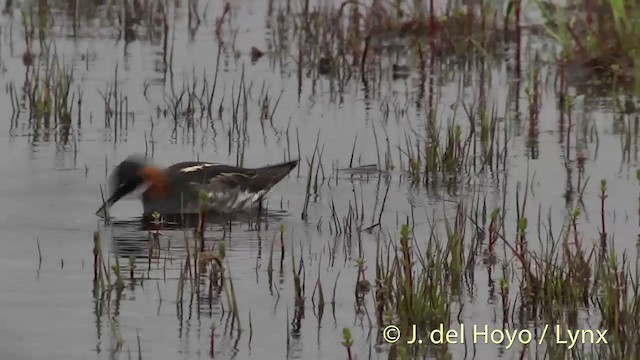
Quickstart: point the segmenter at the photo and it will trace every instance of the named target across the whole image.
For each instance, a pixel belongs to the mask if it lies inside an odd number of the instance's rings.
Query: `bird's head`
[[[113,171],[109,178],[109,189],[110,195],[106,201],[96,212],[97,215],[104,214],[105,209],[109,208],[123,197],[131,193],[139,188],[143,185],[150,182],[157,182],[157,178],[161,171],[152,165],[148,164],[144,157],[137,155],[132,155],[119,164]]]

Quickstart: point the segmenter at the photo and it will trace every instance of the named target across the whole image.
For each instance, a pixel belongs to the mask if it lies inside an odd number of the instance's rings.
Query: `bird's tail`
[[[299,159],[295,160],[278,164],[265,166],[260,168],[255,169],[256,173],[252,181],[252,187],[260,188],[265,190],[269,189],[279,182],[291,172],[299,163]]]

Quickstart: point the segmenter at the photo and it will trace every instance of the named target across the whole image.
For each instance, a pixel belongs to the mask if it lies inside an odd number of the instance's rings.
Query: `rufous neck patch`
[[[168,179],[166,174],[164,170],[153,166],[147,166],[140,170],[139,175],[151,186],[145,191],[146,195],[153,199],[161,199],[165,198],[168,192]]]

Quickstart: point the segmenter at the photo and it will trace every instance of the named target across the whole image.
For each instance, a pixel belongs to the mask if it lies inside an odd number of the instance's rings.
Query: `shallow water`
[[[80,39],[69,38],[70,28],[62,16],[53,28],[57,53],[73,66],[84,93],[80,124],[75,103],[71,140],[64,145],[59,129],[34,126],[23,111],[17,120],[11,118],[12,100],[7,94],[0,97],[6,128],[0,135],[2,180],[0,195],[0,359],[105,359],[134,357],[166,359],[209,359],[213,322],[215,359],[281,358],[312,359],[344,358],[341,328],[350,326],[355,340],[353,352],[359,359],[388,358],[388,345],[376,346],[376,329],[364,315],[357,315],[354,308],[355,257],[368,259],[367,278],[374,279],[376,240],[398,232],[399,225],[411,216],[417,241],[428,236],[432,216],[441,224],[443,215],[452,216],[458,199],[472,199],[474,190],[486,194],[487,209],[502,206],[504,196],[509,212],[514,213],[516,184],[531,179],[527,216],[537,220],[539,206],[544,216],[550,208],[558,230],[567,215],[565,157],[567,132],[559,129],[557,103],[552,83],[542,92],[538,127],[539,157],[533,160],[527,155],[526,122],[510,130],[506,175],[476,174],[459,196],[408,185],[396,168],[389,178],[374,173],[352,177],[345,173],[320,185],[308,208],[309,221],[301,221],[307,183],[307,159],[311,159],[318,134],[324,170],[328,178],[332,168],[348,168],[355,138],[355,165],[376,164],[388,138],[394,163],[399,161],[396,145],[404,147],[404,134],[424,128],[425,109],[416,109],[415,102],[421,95],[417,73],[406,80],[393,80],[386,70],[377,90],[366,89],[357,81],[346,82],[342,94],[337,94],[338,84],[326,77],[304,78],[298,94],[295,42],[284,57],[268,54],[253,65],[248,57],[251,45],[265,50],[276,35],[265,19],[266,5],[258,1],[233,2],[230,22],[223,27],[227,47],[221,57],[214,104],[214,120],[195,120],[195,127],[158,114],[171,92],[170,80],[163,84],[161,41],[140,39],[127,45],[106,37],[114,32],[96,19],[82,26]],[[244,152],[244,166],[258,166],[300,156],[302,165],[272,191],[268,206],[274,213],[258,232],[239,222],[227,236],[227,257],[240,313],[240,330],[232,321],[224,290],[210,302],[206,293],[198,297],[186,286],[181,308],[176,303],[180,266],[186,256],[183,231],[164,229],[158,240],[166,258],[148,267],[149,235],[139,220],[142,205],[134,199],[123,200],[112,208],[113,224],[105,225],[93,213],[100,205],[100,187],[112,167],[132,153],[149,153],[157,163],[165,165],[192,159],[236,163],[237,137],[229,138],[233,104],[243,72],[248,95],[247,143]],[[607,220],[619,248],[635,250],[638,225],[636,169],[638,165],[635,144],[628,164],[622,160],[621,139],[606,99],[587,95],[583,100],[591,125],[598,129],[598,147],[589,142],[585,173],[590,179],[583,196],[587,211],[582,230],[586,240],[597,240],[599,210],[598,185],[601,178],[609,181]],[[224,5],[200,2],[197,11],[208,14],[191,40],[184,5],[176,10],[173,67],[175,89],[205,73],[212,84],[219,48],[212,31]],[[93,291],[93,232],[99,229],[107,250],[125,267],[131,255],[137,258],[136,282],[125,277],[126,287],[119,303],[113,300],[101,315]],[[3,17],[0,46],[4,85],[23,86],[25,75],[23,30],[17,10],[14,18]],[[475,296],[464,300],[461,322],[499,328],[500,304],[488,294],[486,266],[478,265]],[[473,102],[479,75],[450,72],[439,86],[438,118],[446,122],[459,95],[466,102]],[[367,232],[347,238],[331,235],[332,205],[340,218],[346,216],[350,205],[362,203],[364,228],[376,223],[387,187],[388,191],[380,228]],[[104,105],[99,93],[114,79],[117,64],[119,90],[129,99],[126,125],[105,127]],[[299,330],[292,329],[294,298],[290,250],[304,261],[306,306]],[[503,113],[514,82],[505,64],[490,67],[492,86],[487,98]],[[508,356],[509,351],[492,344],[451,346],[453,359],[469,356]],[[326,297],[330,297],[338,274],[334,311],[329,303],[319,321],[310,297],[317,278],[321,279]],[[271,243],[275,238],[274,287],[270,292],[266,271]],[[273,121],[260,120],[261,91],[270,97]],[[278,225],[285,224],[287,248],[281,275]],[[220,223],[207,230],[208,247],[223,237]],[[576,131],[570,135],[570,158],[575,159]],[[460,95],[459,84],[463,76],[471,79]],[[521,91],[521,114],[526,114],[526,97]],[[523,57],[541,45],[529,37],[532,44]],[[117,318],[118,326],[109,321],[109,313]],[[370,294],[366,303],[373,319]],[[375,148],[374,127],[381,149]],[[458,122],[467,121],[458,109]],[[122,338],[122,348],[117,351],[117,338]],[[575,169],[570,182],[577,183]],[[38,243],[43,258],[39,264]],[[506,227],[514,235],[513,223]],[[505,178],[507,193],[502,193]]]

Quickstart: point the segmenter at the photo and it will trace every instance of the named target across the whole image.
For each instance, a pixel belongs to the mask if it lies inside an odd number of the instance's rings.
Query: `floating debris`
[[[333,63],[332,59],[327,57],[323,57],[319,59],[318,70],[318,72],[322,75],[327,75],[330,73]]]
[[[260,58],[264,56],[264,52],[258,49],[258,48],[254,46],[250,48],[252,49],[251,50],[250,54],[251,58],[251,62],[253,63],[257,62]]]

